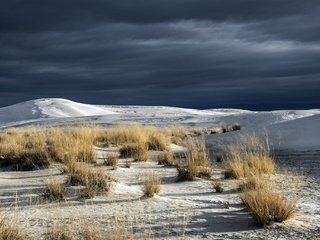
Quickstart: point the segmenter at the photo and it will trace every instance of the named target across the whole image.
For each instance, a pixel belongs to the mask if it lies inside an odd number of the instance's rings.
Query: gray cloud
[[[27,1],[2,1],[0,11],[0,106],[38,97],[62,97],[80,101],[105,104],[142,104],[186,106],[203,108],[224,106],[250,108],[282,108],[320,107],[320,98],[317,93],[320,89],[320,33],[319,29],[320,15],[320,4],[316,1],[281,1],[233,0],[229,1],[201,0],[183,0],[93,1],[49,1],[31,0]]]

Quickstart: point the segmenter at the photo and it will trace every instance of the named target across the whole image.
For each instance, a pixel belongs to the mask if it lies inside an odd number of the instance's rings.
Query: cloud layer
[[[55,1],[32,0],[26,1],[6,0],[1,3],[0,14],[0,107],[25,100],[42,97],[62,97],[84,102],[106,104],[124,104],[169,105],[204,108],[217,107],[238,107],[255,109],[320,107],[320,6],[319,1],[279,0],[260,1],[256,0],[135,0],[101,0],[87,1],[81,0]]]

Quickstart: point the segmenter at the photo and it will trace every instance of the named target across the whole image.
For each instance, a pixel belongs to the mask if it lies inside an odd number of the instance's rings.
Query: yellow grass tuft
[[[264,225],[270,224],[274,222],[282,222],[288,219],[293,216],[295,209],[295,204],[288,202],[281,197],[279,193],[272,191],[268,189],[262,188],[262,189],[246,191],[240,195],[242,201],[249,209],[259,224]]]
[[[31,239],[25,235],[15,222],[10,219],[5,215],[7,214],[0,213],[0,239],[3,240],[22,240]]]
[[[46,183],[45,188],[44,199],[46,199],[50,201],[59,201],[64,200],[64,192],[65,188],[64,184],[59,183],[58,181],[54,179],[51,179]]]
[[[70,171],[69,184],[72,185],[78,185],[85,186],[85,190],[82,193],[82,197],[87,198],[91,198],[95,197],[98,193],[107,193],[111,190],[112,186],[112,180],[111,178],[106,176],[104,170],[99,168],[94,168],[90,169],[84,165],[75,165],[75,167]]]
[[[59,224],[55,223],[48,231],[46,239],[49,240],[71,240],[75,239],[70,225]]]
[[[133,161],[147,161],[148,159],[148,152],[145,143],[141,142],[137,142],[137,143],[126,144],[126,145],[119,149],[120,153],[121,156],[127,158],[127,157],[131,157],[135,160]]]
[[[144,181],[143,182],[143,191],[145,196],[148,197],[152,197],[160,192],[160,186],[161,182],[159,177],[155,174],[152,172],[153,173],[148,173],[145,177]]]
[[[204,141],[192,139],[188,139],[188,140],[185,145],[186,146],[188,150],[186,158],[186,164],[184,165],[181,164],[177,166],[178,176],[179,180],[183,181],[187,180],[189,181],[193,181],[197,177],[203,176],[210,177],[211,173],[211,171],[208,166],[209,166],[209,160],[207,156],[207,152],[206,148],[205,143]]]
[[[225,165],[226,173],[226,177],[233,177],[237,179],[250,176],[250,175],[273,174],[275,173],[275,164],[273,160],[270,155],[268,144],[263,142],[258,138],[254,136],[246,136],[240,140],[240,142],[236,145],[232,145],[227,147],[227,160]]]
[[[174,166],[176,164],[174,156],[172,151],[170,150],[166,150],[163,154],[158,156],[158,164],[161,165],[170,166]]]

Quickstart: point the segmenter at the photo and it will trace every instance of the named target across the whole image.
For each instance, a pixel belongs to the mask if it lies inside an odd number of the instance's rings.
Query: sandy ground
[[[150,161],[143,163],[132,163],[131,168],[123,168],[125,159],[120,159],[120,165],[117,170],[113,170],[109,167],[104,167],[107,173],[117,180],[111,193],[106,196],[99,196],[91,200],[83,200],[79,198],[79,187],[68,187],[66,201],[58,203],[49,203],[42,200],[44,182],[50,178],[55,178],[62,182],[67,178],[61,173],[59,165],[53,166],[49,169],[45,169],[27,172],[16,172],[6,171],[0,172],[0,204],[2,211],[15,218],[18,224],[34,239],[44,239],[46,233],[51,225],[56,222],[63,222],[71,225],[75,232],[79,231],[85,224],[92,223],[100,227],[104,233],[109,234],[114,223],[117,218],[128,232],[132,233],[136,239],[150,238],[155,239],[310,239],[319,239],[320,233],[320,178],[280,173],[273,177],[282,192],[290,199],[297,202],[297,210],[294,218],[283,224],[275,224],[269,227],[261,228],[256,225],[252,217],[241,203],[236,189],[239,184],[234,180],[222,180],[224,193],[216,193],[212,187],[212,179],[219,179],[222,179],[222,168],[216,162],[213,167],[213,175],[211,179],[201,179],[191,182],[177,182],[177,172],[175,168],[158,165],[156,159],[157,152],[150,152]],[[141,189],[142,178],[146,173],[151,171],[160,176],[162,181],[160,194],[152,198],[144,198]],[[101,148],[98,152],[98,160],[102,156]]]

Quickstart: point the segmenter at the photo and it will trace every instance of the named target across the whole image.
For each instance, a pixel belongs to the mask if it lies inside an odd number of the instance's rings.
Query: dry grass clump
[[[121,147],[119,151],[121,156],[127,158],[127,157],[131,157],[135,160],[133,161],[147,161],[148,159],[148,153],[146,145],[142,142],[140,142],[136,143],[126,144],[125,146]]]
[[[145,196],[148,197],[152,197],[160,192],[160,186],[161,182],[159,177],[155,174],[152,172],[153,173],[148,173],[145,177],[143,183],[143,191]]]
[[[64,200],[64,197],[65,185],[60,183],[56,180],[55,179],[51,179],[46,183],[45,188],[44,199],[51,201],[59,201]]]
[[[112,184],[112,180],[111,178],[106,176],[104,170],[99,168],[94,168],[90,169],[83,165],[77,165],[70,171],[69,184],[72,185],[76,185],[85,186],[85,188],[81,196],[85,198],[91,198],[95,197],[98,193],[107,193],[111,190]]]
[[[109,155],[108,153],[104,162],[105,165],[108,166],[112,166],[112,167],[114,170],[118,168],[119,160],[118,155],[115,153],[110,153]]]
[[[227,161],[225,167],[226,171],[225,176],[228,177],[233,177],[237,179],[250,176],[251,175],[274,174],[275,170],[275,164],[273,160],[270,156],[269,146],[267,142],[263,142],[258,138],[254,136],[247,136],[243,137],[237,145],[227,146]]]
[[[158,158],[158,164],[161,165],[170,166],[174,166],[176,164],[174,156],[172,151],[168,150],[164,152],[163,155],[159,155]]]
[[[54,128],[48,129],[46,133],[47,135],[48,152],[50,153],[50,157],[55,161],[64,163],[73,162],[75,161],[92,163],[96,161],[96,156],[94,151],[93,146],[95,139],[99,132],[99,128],[93,127],[70,127],[68,128]]]
[[[186,159],[186,165],[181,165],[181,164],[177,166],[178,176],[179,180],[183,181],[186,180],[190,181],[195,180],[196,177],[205,176],[209,176],[209,178],[211,174],[211,170],[207,167],[209,166],[209,161],[207,155],[206,147],[204,141],[196,140],[189,139],[186,144],[188,151]]]
[[[282,222],[292,217],[295,210],[295,204],[286,202],[280,195],[280,194],[272,191],[268,189],[262,188],[262,189],[246,191],[240,195],[241,199],[245,205],[249,208],[258,223],[264,226],[270,224],[274,222]]]
[[[46,240],[71,240],[75,239],[73,235],[72,230],[70,225],[66,225],[58,224],[54,223],[56,224],[53,224],[52,228],[50,229],[49,230],[46,237]]]
[[[2,213],[0,213],[0,239],[3,240],[24,240],[29,239],[22,231],[15,222],[10,221],[6,215]]]

